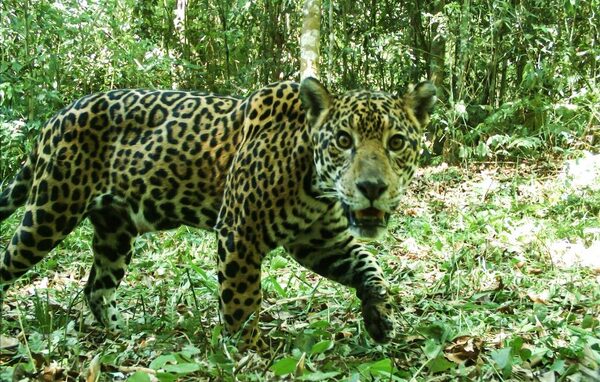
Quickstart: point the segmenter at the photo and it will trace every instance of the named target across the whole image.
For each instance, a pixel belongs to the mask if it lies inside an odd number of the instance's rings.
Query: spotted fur
[[[389,301],[388,286],[376,259],[353,235],[373,237],[380,233],[414,172],[422,130],[426,124],[436,89],[424,82],[402,97],[380,92],[356,91],[333,97],[316,79],[306,79],[299,85],[291,82],[274,83],[243,99],[180,91],[116,90],[84,97],[59,112],[44,126],[36,146],[17,175],[0,196],[0,219],[5,219],[20,206],[25,205],[22,219],[0,262],[0,300],[12,282],[37,263],[88,216],[94,228],[93,248],[94,261],[83,293],[95,318],[111,330],[119,330],[120,321],[114,294],[131,259],[133,242],[139,234],[185,225],[216,230],[218,238],[218,271],[220,311],[229,333],[241,333],[242,348],[263,346],[257,326],[261,297],[261,260],[271,250],[282,245],[300,264],[328,278],[357,289],[367,332],[377,341],[386,342],[393,337],[392,307]]]

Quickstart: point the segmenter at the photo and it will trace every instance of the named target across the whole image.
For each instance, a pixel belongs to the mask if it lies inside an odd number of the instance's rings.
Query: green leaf
[[[22,65],[16,61],[13,61],[12,66],[13,71],[17,72],[21,71],[19,70],[24,66]]]
[[[195,355],[197,355],[201,353],[201,350],[195,347],[190,345],[186,345],[182,350],[180,353],[181,354],[186,357],[189,358],[190,358]]]
[[[282,256],[278,255],[271,260],[271,267],[274,271],[275,270],[284,268],[288,266],[288,260]]]
[[[209,355],[208,360],[212,362],[212,363],[216,365],[220,365],[231,364],[232,362],[226,355],[219,351],[213,354]]]
[[[307,373],[297,378],[298,380],[307,381],[312,381],[317,382],[333,378],[340,374],[338,371],[326,372],[317,371],[312,373]]]
[[[295,358],[289,357],[280,359],[271,366],[271,370],[276,374],[274,375],[281,376],[287,374],[293,373],[296,369],[297,361]]]
[[[162,368],[168,363],[175,363],[176,359],[175,355],[171,354],[167,354],[169,355],[163,355],[159,356],[152,361],[149,366],[151,369],[158,370]]]
[[[366,369],[372,373],[379,374],[384,374],[389,375],[393,370],[393,365],[391,361],[391,359],[387,358],[380,360],[370,364],[369,363]]]
[[[585,329],[591,328],[597,326],[598,322],[592,315],[586,314],[588,315],[585,315],[582,321],[581,326],[584,330]]]
[[[426,326],[421,326],[418,330],[424,337],[437,340],[437,342],[442,343],[446,342],[450,334],[450,331],[446,324],[438,321]]]
[[[565,369],[565,360],[561,359],[556,359],[552,365],[551,365],[549,370],[557,372],[560,376],[561,375],[564,373]]]
[[[215,325],[211,333],[211,344],[213,348],[217,348],[218,346],[220,335],[223,329],[223,326],[221,325]]]
[[[511,348],[513,352],[514,353],[518,354],[518,352],[522,349],[524,342],[523,338],[518,336],[515,336],[511,342]]]
[[[447,370],[454,367],[453,363],[445,359],[445,357],[441,355],[439,355],[439,356],[433,359],[428,362],[427,366],[430,371],[430,372],[435,373]]]
[[[135,373],[130,376],[127,380],[127,382],[150,382],[151,380],[148,374],[140,371],[136,371]]]
[[[287,297],[287,294],[285,290],[279,283],[275,277],[271,276],[264,280],[265,285],[269,285],[277,292],[280,297]]]
[[[512,350],[509,346],[504,348],[500,349],[491,352],[491,356],[498,366],[503,372],[504,376],[509,376],[512,369]]]
[[[507,366],[511,364],[512,355],[511,353],[512,349],[510,347],[506,347],[501,349],[495,350],[491,352],[491,356],[492,358],[501,369],[503,369]]]
[[[176,374],[162,372],[158,372],[156,375],[157,379],[162,382],[171,382],[175,381],[180,377]]]
[[[519,357],[524,361],[528,360],[532,356],[532,352],[530,349],[524,348],[518,352]]]
[[[329,321],[323,320],[319,320],[321,321],[317,321],[310,323],[309,327],[311,328],[318,329],[322,329],[330,327],[330,325]]]
[[[181,363],[179,364],[172,364],[166,365],[162,368],[167,372],[170,372],[180,374],[186,374],[194,372],[199,370],[200,369],[200,365],[195,363]]]
[[[428,359],[433,359],[437,357],[440,353],[442,349],[442,345],[437,342],[433,339],[430,338],[425,341],[425,346],[423,346],[423,350]]]
[[[332,348],[333,346],[333,341],[329,340],[323,340],[319,342],[318,342],[312,346],[311,353],[312,355],[322,353]]]

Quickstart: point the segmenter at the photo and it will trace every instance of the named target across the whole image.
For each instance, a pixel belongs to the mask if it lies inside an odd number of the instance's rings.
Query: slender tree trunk
[[[328,69],[327,78],[327,82],[330,86],[332,82],[332,78],[334,71],[333,63],[334,51],[334,45],[335,37],[333,23],[333,0],[329,0],[328,15],[329,34],[328,47],[328,63],[327,67]]]
[[[174,18],[173,22],[174,28],[178,36],[179,42],[183,44],[185,59],[189,58],[189,52],[186,36],[186,21],[185,23],[186,16],[187,4],[187,0],[176,0],[176,7],[174,13]]]
[[[320,18],[321,0],[305,0],[303,12],[304,17],[300,42],[300,75],[301,79],[308,77],[318,77],[319,71],[319,50],[320,28]]]
[[[421,1],[415,0],[411,8],[410,21],[411,19],[411,30],[413,34],[413,42],[414,66],[410,77],[412,82],[418,82],[422,73],[421,66],[422,53],[427,50],[425,44],[425,39],[423,33],[421,14]]]
[[[446,44],[446,37],[440,27],[439,22],[436,22],[431,25],[431,38],[429,56],[429,72],[431,81],[436,85],[441,102],[445,104],[447,101],[446,91],[444,87],[446,76],[445,68]],[[434,155],[441,155],[443,152],[445,141],[443,126],[437,125],[432,123],[429,128],[432,135],[433,146],[432,149]],[[445,5],[445,0],[435,0],[433,6],[433,14],[439,17],[443,14]]]
[[[503,104],[507,86],[507,81],[508,57],[505,57],[502,62],[501,77],[500,87],[498,99],[498,105],[502,105]]]
[[[186,29],[186,20],[187,4],[187,0],[177,0],[176,5],[174,10],[173,27],[175,32],[176,40],[181,45],[182,49],[182,58],[189,61],[190,53],[190,48],[187,42]],[[185,82],[189,84],[192,80],[192,76],[187,68],[183,66],[182,72],[182,76]]]
[[[230,77],[230,52],[228,42],[228,32],[229,32],[227,19],[229,11],[226,7],[227,2],[222,2],[224,3],[219,3],[219,17],[221,24],[223,36],[225,55],[225,71],[226,81],[229,81]]]
[[[436,85],[437,89],[442,91],[446,75],[445,73],[446,37],[443,33],[444,33],[440,28],[439,22],[434,22],[431,27],[431,34],[429,70],[431,80]],[[434,9],[433,11],[434,15],[439,15],[444,13],[445,0],[438,0],[434,2]]]
[[[351,70],[348,55],[348,50],[343,48],[350,46],[350,41],[348,19],[348,10],[346,2],[341,2],[341,19],[343,24],[344,42],[344,46],[341,51],[342,51],[342,82],[343,86],[348,88],[351,80],[350,75]]]
[[[470,29],[470,23],[471,17],[470,4],[471,0],[464,0],[462,5],[461,14],[461,19],[459,37],[456,45],[457,51],[456,50],[457,55],[456,60],[458,70],[456,83],[456,90],[454,93],[454,103],[465,98],[465,87],[467,83],[467,75],[469,67],[469,58],[467,54]]]

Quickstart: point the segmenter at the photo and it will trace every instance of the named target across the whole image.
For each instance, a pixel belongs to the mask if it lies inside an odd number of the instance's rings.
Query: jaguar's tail
[[[34,155],[35,149],[28,157],[24,164],[12,181],[8,185],[0,194],[0,221],[2,221],[9,217],[17,208],[25,204],[28,198],[33,180],[35,159]]]

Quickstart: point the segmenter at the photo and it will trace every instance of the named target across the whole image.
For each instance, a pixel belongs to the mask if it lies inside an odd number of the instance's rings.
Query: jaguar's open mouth
[[[351,210],[348,205],[344,205],[345,210],[351,230],[356,234],[363,237],[369,237],[371,238],[379,236],[386,228],[390,214],[386,212],[373,207],[359,210]]]

